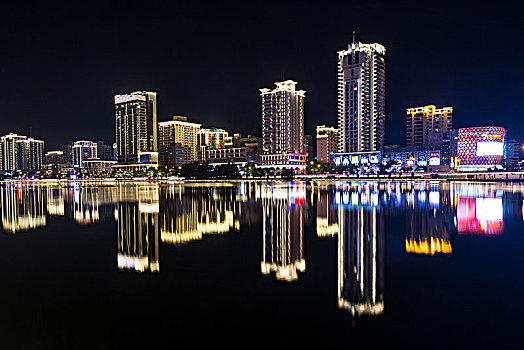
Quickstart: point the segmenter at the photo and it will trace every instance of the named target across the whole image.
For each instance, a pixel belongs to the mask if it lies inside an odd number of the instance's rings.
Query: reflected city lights
[[[260,196],[262,203],[262,227],[263,239],[261,272],[266,275],[274,272],[278,280],[290,282],[298,280],[298,272],[305,272],[306,264],[304,253],[304,236],[305,214],[308,206],[305,201],[306,189],[303,183],[285,185],[275,186],[269,185],[260,187]]]
[[[384,249],[387,219],[394,217],[401,222],[399,230],[405,230],[402,244],[396,243],[396,249],[412,259],[449,255],[453,253],[452,240],[465,239],[461,234],[480,235],[501,235],[504,230],[504,220],[509,212],[524,216],[524,186],[518,184],[417,181],[351,182],[266,182],[244,181],[236,183],[203,183],[105,182],[58,181],[54,182],[9,182],[1,184],[0,199],[3,231],[9,233],[32,230],[46,226],[50,217],[67,217],[76,225],[95,225],[106,221],[115,222],[116,252],[115,270],[159,274],[161,270],[160,249],[179,249],[212,237],[220,240],[234,232],[249,232],[249,226],[260,227],[262,240],[256,259],[260,264],[260,274],[286,282],[298,282],[306,272],[306,235],[311,232],[317,242],[333,240],[333,252],[337,258],[337,306],[354,316],[379,315],[385,313],[385,264]],[[313,225],[311,231],[306,230],[308,224]]]

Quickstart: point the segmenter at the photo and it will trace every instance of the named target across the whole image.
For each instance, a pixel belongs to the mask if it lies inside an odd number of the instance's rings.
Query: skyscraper
[[[379,43],[365,44],[353,41],[346,50],[338,51],[338,152],[358,152],[379,150],[384,146],[385,130],[385,47]]]
[[[407,124],[406,133],[406,144],[409,146],[425,146],[431,143],[430,140],[433,134],[438,133],[442,134],[447,132],[452,128],[453,108],[451,107],[444,107],[438,110],[434,105],[422,106],[424,107],[407,108],[407,113],[406,120]]]
[[[117,160],[119,164],[135,164],[145,162],[149,162],[155,157],[153,153],[158,152],[157,127],[157,113],[156,92],[138,91],[129,94],[119,95],[115,95],[114,99],[115,107],[116,134],[117,152]]]
[[[304,121],[304,103],[305,91],[294,89],[297,82],[290,80],[276,83],[277,88],[272,90],[265,88],[260,90],[262,101],[262,140],[263,138],[262,150],[264,154],[279,154],[288,153],[305,154]]]

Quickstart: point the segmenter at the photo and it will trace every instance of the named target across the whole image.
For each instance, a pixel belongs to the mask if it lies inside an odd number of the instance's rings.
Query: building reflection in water
[[[117,230],[118,244],[117,263],[119,269],[131,269],[140,272],[148,271],[155,272],[159,272],[159,188],[157,184],[151,186],[131,187],[118,187],[118,201],[115,210],[115,217],[117,220]]]
[[[306,266],[304,251],[304,227],[306,219],[307,203],[305,202],[306,188],[304,183],[289,183],[283,184],[261,185],[259,194],[262,206],[262,229],[263,239],[261,270],[262,274],[267,275],[274,271],[278,280],[289,282],[298,280],[298,272],[305,272]]]
[[[32,230],[46,225],[46,192],[37,184],[27,185],[19,183],[7,183],[1,188],[0,197],[3,230],[7,232],[14,233],[22,231]]]
[[[376,191],[368,189],[360,192],[358,188],[340,188],[336,194],[338,209],[338,303],[339,308],[348,310],[353,315],[377,315],[384,313],[384,216],[378,203]]]
[[[439,183],[432,183],[420,182],[413,186],[412,189],[407,196],[410,200],[409,206],[406,211],[406,233],[405,246],[406,252],[415,254],[434,255],[437,253],[446,254],[452,254],[451,239],[451,209],[449,191],[439,191]]]
[[[457,208],[456,218],[457,222],[457,230],[459,234],[479,234],[483,235],[502,234],[504,229],[504,209],[502,196],[504,192],[497,186],[493,185],[467,184],[456,184],[454,187],[454,202]]]
[[[223,191],[213,187],[187,187],[179,185],[170,187],[162,201],[163,212],[161,218],[161,242],[175,245],[203,239],[203,235],[226,233],[240,228],[240,222],[239,218],[246,209],[239,198],[240,194],[234,191]]]
[[[56,216],[65,216],[66,198],[65,192],[63,188],[51,186],[47,186],[47,211],[49,215]]]
[[[323,185],[312,191],[312,193],[316,192],[316,232],[318,237],[332,237],[337,235],[339,230],[338,223],[337,207],[334,205],[333,194],[328,190],[328,186]]]

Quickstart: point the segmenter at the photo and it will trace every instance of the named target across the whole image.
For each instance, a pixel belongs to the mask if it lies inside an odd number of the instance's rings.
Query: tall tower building
[[[115,107],[116,134],[117,154],[117,160],[119,164],[136,164],[141,162],[144,154],[151,154],[151,152],[158,152],[157,129],[157,113],[156,92],[138,91],[129,94],[119,95],[115,95],[114,99]]]
[[[198,159],[197,136],[201,128],[201,124],[193,123],[187,121],[187,117],[181,116],[173,116],[173,120],[159,123],[159,143],[160,151],[159,158],[160,164],[166,166],[176,164],[181,165],[199,160]],[[183,151],[182,153],[187,153],[187,157],[182,163],[173,162],[171,158],[176,157],[177,149]]]
[[[295,86],[297,82],[290,80],[280,82],[276,82],[276,88],[272,90],[265,88],[260,90],[262,101],[262,150],[264,154],[283,154],[288,153],[305,154],[304,119],[304,105],[305,91],[301,90],[296,90]]]
[[[332,152],[334,153],[337,152],[337,130],[336,128],[323,125],[316,126],[317,153],[317,162],[322,163],[329,163],[329,153]]]
[[[353,41],[346,50],[338,51],[338,152],[360,152],[380,150],[384,146],[385,132],[385,47],[379,43],[365,44]]]
[[[447,133],[452,127],[453,111],[453,107],[445,107],[438,109],[433,105],[429,105],[421,107],[407,108],[407,112],[406,121],[407,125],[406,132],[406,144],[409,146],[426,146],[430,143],[431,133]]]

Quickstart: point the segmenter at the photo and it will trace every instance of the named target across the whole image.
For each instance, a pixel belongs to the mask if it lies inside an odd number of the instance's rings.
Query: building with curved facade
[[[478,127],[462,128],[458,129],[457,146],[457,171],[484,171],[490,169],[503,169],[504,145],[506,131],[504,127],[490,126]]]

